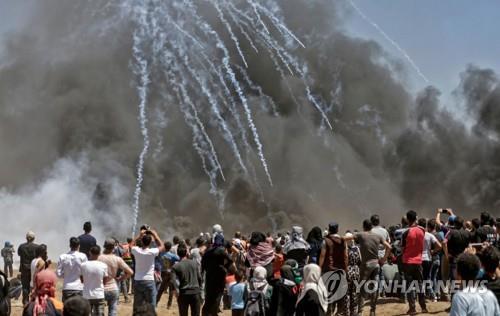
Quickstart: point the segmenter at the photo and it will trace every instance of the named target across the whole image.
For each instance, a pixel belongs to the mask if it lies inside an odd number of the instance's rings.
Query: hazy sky
[[[500,74],[500,29],[498,21],[500,20],[500,1],[494,0],[353,0],[364,13],[375,22],[410,55],[430,81],[442,91],[446,101],[459,80],[459,74],[469,62],[482,67],[490,67]],[[2,36],[7,31],[14,29],[25,21],[32,9],[33,0],[0,0],[0,53]],[[403,59],[400,53],[369,24],[353,11],[346,21],[345,29],[351,34],[359,37],[376,40],[394,56]],[[417,91],[426,85],[408,65],[409,74],[412,81],[411,91]],[[343,3],[348,7],[348,0],[331,0]]]
[[[494,0],[378,0],[353,0],[357,6],[407,52],[429,80],[444,93],[445,100],[449,98],[449,94],[457,85],[459,81],[459,73],[464,70],[467,64],[472,63],[481,67],[491,68],[500,74],[500,28],[498,23],[500,19],[500,1]],[[395,56],[403,58],[399,52],[374,28],[353,11],[345,27],[351,34],[364,38],[374,39],[382,45]],[[423,88],[426,83],[408,66],[412,80],[413,90]],[[340,0],[347,4],[347,0]]]

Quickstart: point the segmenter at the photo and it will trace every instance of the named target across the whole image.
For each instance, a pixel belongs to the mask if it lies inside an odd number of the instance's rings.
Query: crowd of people
[[[305,238],[302,226],[295,226],[289,231],[268,233],[254,232],[248,235],[236,232],[228,238],[220,225],[214,225],[211,233],[201,233],[194,242],[174,236],[171,242],[162,240],[158,232],[147,225],[142,226],[138,235],[122,243],[111,237],[104,241],[102,249],[91,234],[92,226],[90,222],[84,224],[84,235],[69,238],[69,251],[59,256],[54,271],[48,258],[46,245],[35,244],[35,233],[27,232],[25,242],[17,250],[20,259],[19,276],[13,278],[14,246],[7,241],[1,252],[5,264],[0,280],[0,315],[7,315],[8,300],[22,295],[25,315],[117,315],[121,294],[127,303],[133,294],[133,315],[154,315],[163,294],[168,295],[166,306],[170,310],[175,298],[180,316],[193,315],[215,316],[225,309],[231,310],[232,315],[271,316],[361,315],[363,308],[368,308],[370,315],[375,315],[379,297],[391,296],[408,305],[408,315],[417,315],[417,301],[422,313],[428,312],[427,305],[439,300],[450,301],[449,315],[476,315],[481,316],[500,315],[499,301],[500,295],[500,219],[495,219],[487,212],[481,213],[479,218],[466,221],[449,209],[438,209],[435,218],[419,218],[415,211],[408,211],[399,224],[382,227],[380,216],[374,215],[362,222],[362,231],[341,229],[338,223],[332,222],[325,228],[313,227]],[[57,278],[62,279],[62,293],[60,299],[56,295]]]

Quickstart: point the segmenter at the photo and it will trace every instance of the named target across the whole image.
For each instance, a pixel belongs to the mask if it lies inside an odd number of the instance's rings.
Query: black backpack
[[[1,271],[0,272],[0,316],[10,316],[11,312],[10,300],[9,295],[9,290],[10,284],[6,275]]]

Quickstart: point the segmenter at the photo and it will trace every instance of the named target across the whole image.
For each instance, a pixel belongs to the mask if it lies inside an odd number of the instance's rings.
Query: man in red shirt
[[[404,276],[406,281],[409,308],[408,315],[416,315],[415,291],[418,291],[418,300],[423,313],[427,313],[425,298],[425,294],[423,288],[422,254],[424,247],[424,243],[425,229],[417,225],[417,215],[415,211],[411,210],[407,212],[406,217],[409,223],[409,228],[403,235],[402,241],[403,251],[402,259],[403,263]]]

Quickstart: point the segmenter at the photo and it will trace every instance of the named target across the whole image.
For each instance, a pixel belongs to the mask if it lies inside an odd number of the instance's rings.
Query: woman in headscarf
[[[266,271],[267,276],[271,279],[273,275],[273,267],[272,263],[275,257],[274,249],[271,244],[266,241],[266,237],[263,233],[259,232],[253,232],[251,236],[250,243],[246,258],[247,266],[253,270],[257,267],[263,267]]]
[[[304,240],[303,235],[303,228],[299,226],[292,226],[292,232],[290,240],[286,243],[283,249],[284,254],[285,254],[287,259],[292,259],[296,260],[301,268],[306,264],[308,257],[308,252],[310,248],[309,244]]]
[[[303,283],[304,287],[298,298],[296,309],[296,316],[325,316],[328,306],[328,292],[321,278],[321,270],[319,266],[315,264],[309,264],[304,267],[304,278]]]
[[[252,292],[258,291],[263,295],[264,299],[264,303],[265,313],[264,315],[273,315],[269,314],[272,294],[273,292],[273,287],[268,283],[267,278],[267,270],[263,267],[259,266],[254,269],[253,273],[253,277],[250,279],[248,292],[249,294],[247,299],[250,300],[252,299]],[[246,305],[248,306],[248,301]]]
[[[293,316],[295,312],[295,307],[297,300],[300,287],[296,282],[295,276],[293,272],[292,267],[288,265],[282,265],[280,272],[281,278],[273,284],[273,292],[271,300],[270,315],[283,316]]]
[[[306,242],[307,241],[310,247],[308,254],[309,256],[309,263],[313,263],[318,264],[319,259],[323,241],[323,234],[321,228],[316,226],[316,227],[311,228],[313,229],[309,232]]]
[[[62,315],[63,303],[55,299],[57,276],[52,270],[45,269],[37,273],[35,277],[33,296],[32,300],[25,308],[23,312],[23,316],[58,316]]]
[[[354,240],[352,240],[347,242],[348,252],[348,266],[347,271],[348,287],[348,291],[349,305],[350,315],[358,315],[358,309],[359,295],[356,290],[356,283],[360,281],[360,270],[359,266],[361,265],[361,255],[359,247],[354,243]],[[353,236],[353,234],[349,232],[344,236],[349,238]]]

